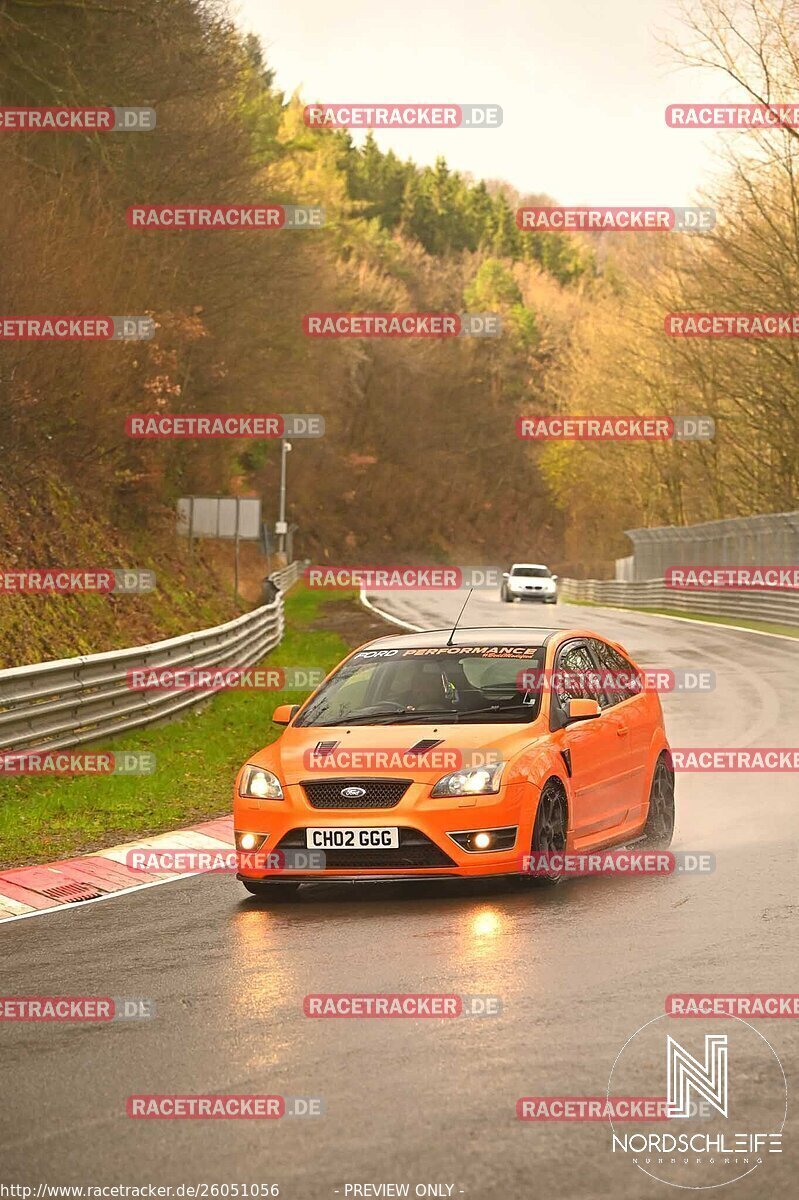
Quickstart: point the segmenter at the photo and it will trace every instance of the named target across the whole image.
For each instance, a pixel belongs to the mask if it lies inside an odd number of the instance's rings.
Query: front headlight
[[[250,766],[246,768],[240,786],[240,794],[245,797],[259,799],[283,800],[284,796],[280,782],[274,774],[267,770],[259,767]]]
[[[434,797],[464,796],[497,793],[499,790],[504,763],[500,762],[489,766],[472,768],[447,774],[436,783],[431,794]]]

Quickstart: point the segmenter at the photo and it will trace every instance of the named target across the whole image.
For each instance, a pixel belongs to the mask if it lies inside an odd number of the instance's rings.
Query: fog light
[[[514,826],[509,826],[489,829],[452,832],[447,834],[461,849],[474,854],[490,852],[495,854],[509,851],[513,849],[515,845],[518,827]]]
[[[268,839],[268,834],[251,832],[235,831],[235,845],[237,850],[249,853],[259,851],[264,845]]]

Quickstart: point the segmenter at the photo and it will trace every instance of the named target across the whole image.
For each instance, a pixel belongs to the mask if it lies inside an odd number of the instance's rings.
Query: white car
[[[547,566],[540,564],[517,563],[512,565],[510,571],[503,573],[503,581],[500,594],[501,600],[507,603],[513,603],[515,599],[541,601],[548,604],[555,604],[557,599],[556,576],[552,574]]]

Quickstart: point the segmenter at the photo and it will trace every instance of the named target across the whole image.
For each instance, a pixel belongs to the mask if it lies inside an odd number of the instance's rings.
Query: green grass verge
[[[238,769],[248,756],[277,737],[281,729],[271,724],[271,715],[279,703],[299,703],[305,693],[242,691],[223,692],[175,722],[132,732],[96,747],[148,751],[155,753],[157,768],[151,776],[7,777],[0,784],[0,867],[68,857],[143,835],[161,832],[230,812],[233,780]],[[297,587],[286,596],[286,631],[282,643],[263,661],[269,665],[331,669],[349,648],[338,634],[308,628],[326,606],[352,601],[353,592],[323,593]]]
[[[661,608],[646,608],[627,605],[609,605],[598,602],[582,600],[569,600],[563,602],[576,605],[592,607],[614,607],[637,612],[676,617],[693,621],[718,624],[777,634],[799,639],[799,629],[795,626],[750,619],[742,619],[718,615],[704,614]]]

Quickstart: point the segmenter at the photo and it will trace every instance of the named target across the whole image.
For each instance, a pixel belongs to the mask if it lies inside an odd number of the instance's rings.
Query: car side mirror
[[[553,581],[557,581],[558,579],[558,575],[552,573],[551,578]]]
[[[592,719],[601,716],[601,710],[598,701],[594,699],[580,698],[573,698],[568,701],[566,707],[566,719],[568,723]]]
[[[287,704],[277,706],[272,716],[272,723],[284,726],[288,725],[298,711],[301,705],[295,704],[291,705]]]
[[[503,572],[502,577],[504,579],[506,579],[510,577],[510,573],[508,572]]]

